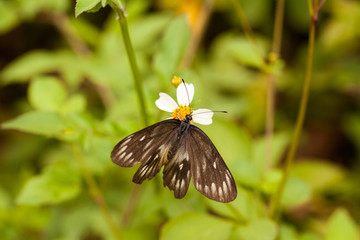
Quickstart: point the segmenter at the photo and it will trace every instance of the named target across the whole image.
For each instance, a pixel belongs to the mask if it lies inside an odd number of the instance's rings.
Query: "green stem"
[[[80,167],[80,169],[84,178],[84,179],[88,186],[93,199],[100,209],[107,223],[114,235],[115,239],[120,240],[122,239],[121,236],[120,232],[113,220],[110,213],[109,209],[106,204],[103,196],[95,180],[88,169],[80,149],[77,145],[73,144],[71,145],[73,153]]]
[[[138,67],[136,59],[135,54],[131,41],[130,37],[127,23],[125,6],[118,5],[111,1],[110,5],[117,14],[119,23],[122,31],[122,35],[125,47],[133,76],[135,88],[137,95],[140,108],[139,107],[141,118],[142,116],[142,120],[144,127],[149,125],[145,102],[144,98],[143,83],[140,71]],[[130,220],[136,206],[139,200],[141,190],[141,186],[134,186],[132,190],[127,204],[122,216],[122,225],[126,226]]]
[[[275,87],[276,77],[275,73],[270,73],[267,78],[267,88],[266,115],[265,137],[266,139],[265,160],[264,162],[265,170],[271,169],[272,157],[272,147],[274,127],[275,97],[275,93],[276,85]],[[271,52],[269,56],[270,64],[272,64],[278,60],[280,54],[282,35],[283,24],[284,8],[284,0],[277,0],[276,6],[275,17],[274,29],[273,34],[272,48]]]
[[[285,164],[283,172],[283,176],[280,183],[278,190],[274,196],[270,204],[270,210],[269,214],[272,219],[275,219],[277,216],[277,212],[280,206],[280,204],[285,187],[287,181],[289,176],[290,170],[293,164],[295,154],[298,146],[299,140],[302,130],[305,116],[309,93],[312,70],[314,46],[316,27],[316,22],[317,16],[312,15],[309,33],[309,43],[307,59],[306,71],[301,101],[295,128],[294,133],[289,150],[286,157]],[[317,9],[317,3],[315,3],[313,9]]]
[[[283,22],[284,12],[284,1],[286,0],[277,0],[275,16],[275,22],[273,35],[272,48],[272,53],[276,55],[279,55],[281,47],[282,39]]]
[[[233,203],[227,203],[229,204],[225,204],[229,209],[236,217],[236,221],[241,224],[243,224],[247,223],[247,219],[237,210],[238,209],[231,204]]]
[[[143,84],[142,77],[139,69],[137,63],[134,50],[131,41],[128,29],[127,20],[126,16],[125,15],[125,11],[115,4],[111,4],[111,6],[117,14],[119,23],[122,31],[122,35],[129,62],[133,76],[133,77],[135,88],[137,95],[140,108],[140,115],[141,115],[144,126],[148,126],[148,120],[145,101],[144,97]]]
[[[251,44],[254,51],[258,56],[261,60],[264,65],[265,63],[264,57],[258,44],[255,37],[250,25],[248,22],[243,10],[243,9],[239,1],[240,0],[232,0],[233,5],[242,27],[247,39],[248,39]]]

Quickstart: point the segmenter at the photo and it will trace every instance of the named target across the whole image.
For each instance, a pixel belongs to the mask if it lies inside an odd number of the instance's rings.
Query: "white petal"
[[[208,125],[212,123],[213,111],[209,109],[199,109],[192,112],[192,121],[196,123],[204,125]]]
[[[183,105],[189,106],[193,98],[194,94],[194,88],[193,84],[189,84],[185,83],[186,84],[182,83],[177,87],[177,100],[179,105]]]
[[[160,92],[159,95],[160,96],[159,99],[156,100],[155,103],[158,108],[164,111],[171,112],[173,112],[178,106],[174,99],[169,96],[168,94]]]

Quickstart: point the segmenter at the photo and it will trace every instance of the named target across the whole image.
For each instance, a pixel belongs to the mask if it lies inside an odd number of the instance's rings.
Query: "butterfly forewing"
[[[187,142],[191,144],[191,147],[189,152],[191,175],[196,189],[209,198],[221,202],[229,202],[234,200],[237,195],[237,191],[235,182],[231,174],[218,151],[207,135],[199,128],[193,125],[191,125],[188,131],[189,138],[188,136]]]
[[[136,183],[140,183],[147,178],[150,179],[159,171],[164,163],[165,158],[173,143],[176,139],[176,130],[179,124],[179,120],[169,119],[155,124],[130,135],[118,143],[114,148],[111,154],[112,161],[118,165],[124,167],[131,167],[138,163],[142,164],[135,174],[133,180]]]

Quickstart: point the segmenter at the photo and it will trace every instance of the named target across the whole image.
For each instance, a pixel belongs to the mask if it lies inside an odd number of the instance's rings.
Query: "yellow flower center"
[[[185,119],[186,115],[187,115],[191,114],[192,110],[191,112],[191,107],[184,105],[186,106],[180,105],[179,107],[175,109],[173,113],[171,115],[174,119],[183,120]]]

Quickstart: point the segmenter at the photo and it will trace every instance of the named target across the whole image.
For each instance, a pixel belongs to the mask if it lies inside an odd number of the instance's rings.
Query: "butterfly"
[[[141,184],[146,179],[152,179],[161,169],[164,165],[163,174],[163,185],[173,191],[175,198],[183,198],[186,194],[192,178],[195,187],[198,191],[208,198],[220,202],[231,202],[236,198],[237,194],[236,184],[233,177],[215,146],[207,135],[198,127],[191,123],[196,122],[204,124],[210,124],[213,111],[206,109],[200,109],[193,112],[189,106],[194,92],[193,85],[182,82],[178,87],[177,92],[179,105],[168,95],[164,93],[160,93],[160,97],[155,103],[160,109],[173,112],[173,119],[167,119],[145,128],[128,136],[119,142],[114,148],[111,154],[111,158],[113,162],[122,167],[133,167],[137,162],[141,164],[133,177],[133,183]]]

